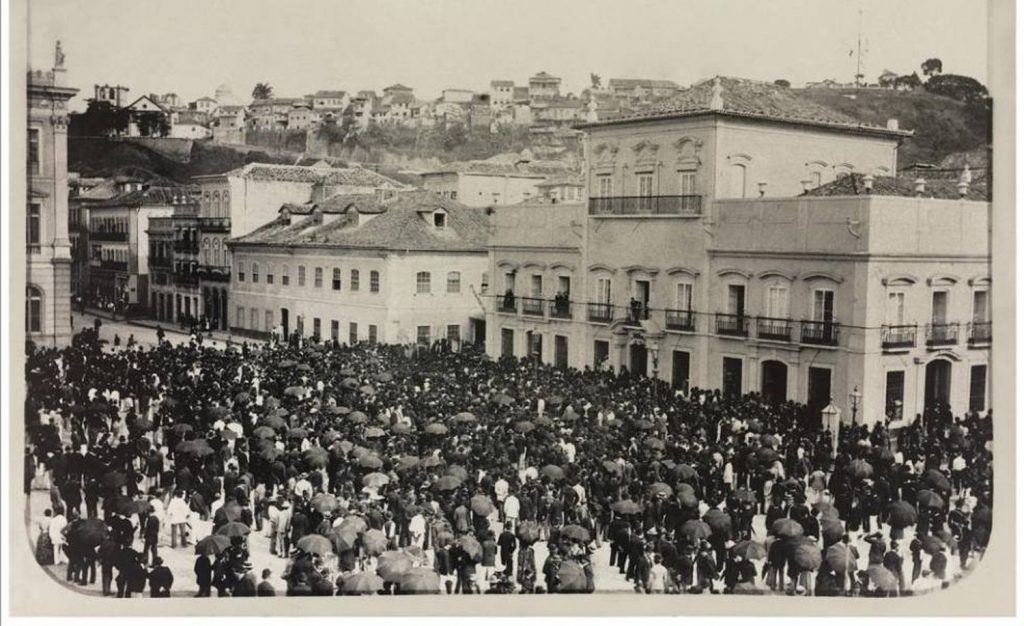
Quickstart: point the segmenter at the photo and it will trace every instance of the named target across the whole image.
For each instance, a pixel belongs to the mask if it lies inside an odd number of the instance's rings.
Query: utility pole
[[[862,53],[866,52],[866,46],[862,46],[862,25],[863,11],[859,7],[858,12],[858,28],[857,51],[857,62],[855,78],[855,84],[857,89],[861,88],[864,76],[862,70]]]

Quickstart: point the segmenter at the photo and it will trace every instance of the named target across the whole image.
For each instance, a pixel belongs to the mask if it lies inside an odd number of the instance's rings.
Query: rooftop
[[[199,180],[211,178],[228,177],[245,178],[251,180],[312,183],[331,185],[347,185],[367,187],[396,189],[402,187],[401,183],[370,170],[359,167],[340,168],[287,165],[259,163],[250,163],[242,167],[222,174],[195,177]]]
[[[636,78],[613,78],[608,81],[608,87],[612,89],[617,87],[624,88],[633,88],[637,86],[651,88],[680,89],[679,85],[673,81],[665,80],[644,79]]]
[[[410,92],[414,90],[410,87],[406,86],[399,83],[397,83],[383,89],[385,92],[392,91],[408,91]]]
[[[801,195],[814,197],[829,196],[852,196],[863,195],[913,197],[917,196],[917,183],[915,178],[907,177],[876,176],[870,194],[864,185],[864,174],[851,174],[842,176],[831,182],[808,191]],[[958,186],[960,178],[926,179],[922,197],[940,199],[962,199],[976,201],[991,201],[989,175],[985,172],[972,172],[965,196],[961,196]]]
[[[544,70],[529,78],[530,81],[559,81],[562,79],[549,74]]]
[[[806,99],[771,83],[731,77],[716,77],[696,84],[685,90],[659,103],[633,113],[602,121],[579,124],[580,128],[608,125],[648,119],[672,119],[714,113],[742,117],[888,135],[893,137],[913,135],[912,131],[894,130],[861,122],[854,118]]]
[[[492,80],[490,83],[491,86],[498,87],[514,87],[514,81],[508,80]]]
[[[487,218],[483,209],[470,208],[432,192],[417,190],[397,193],[394,197],[384,200],[368,195],[333,197],[318,211],[313,209],[307,217],[297,221],[290,219],[291,207],[287,205],[282,209],[282,217],[244,236],[233,240],[235,244],[363,248],[423,251],[484,251],[487,240]],[[447,213],[447,228],[439,229],[423,216],[440,209]],[[340,213],[343,217],[323,223],[322,213]],[[359,214],[374,214],[373,218],[359,222]]]
[[[342,98],[346,96],[347,92],[343,90],[318,90],[312,97],[319,98]]]
[[[145,186],[141,189],[114,195],[90,204],[91,208],[102,208],[136,206],[163,206],[175,204],[177,199],[189,196],[189,191],[187,187],[179,186]],[[98,187],[90,191],[97,191]],[[82,197],[86,197],[84,193]]]

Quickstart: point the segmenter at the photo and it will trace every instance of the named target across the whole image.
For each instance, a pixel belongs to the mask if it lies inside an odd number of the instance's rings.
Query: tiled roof
[[[632,114],[625,115],[606,121],[581,124],[580,127],[655,118],[672,118],[704,114],[717,111],[724,114],[775,121],[906,136],[913,133],[908,131],[892,131],[885,128],[861,122],[854,118],[796,95],[790,90],[781,88],[771,83],[730,77],[717,77],[699,83],[663,101]],[[721,87],[721,109],[715,109],[711,107],[716,79]]]
[[[863,185],[864,174],[851,174],[842,176],[831,182],[805,192],[803,196],[847,196],[864,195],[868,193]],[[910,177],[895,177],[879,176],[874,178],[870,195],[913,197],[917,195],[915,179]],[[926,180],[923,197],[941,199],[961,199],[958,187],[959,178]],[[972,172],[972,179],[963,199],[975,201],[991,201],[989,176],[984,172]]]
[[[528,79],[532,81],[537,80],[559,80],[561,79],[549,74],[545,71],[542,71]]]
[[[347,92],[343,90],[318,90],[312,97],[319,98],[344,98]]]
[[[412,91],[414,90],[410,87],[405,86],[399,83],[396,83],[384,89],[385,92],[390,91]]]
[[[581,176],[574,174],[566,174],[553,176],[542,182],[535,185],[539,188],[543,188],[559,186],[584,186]]]
[[[638,86],[649,88],[659,88],[678,89],[679,85],[672,81],[664,80],[641,79],[631,78],[613,78],[608,81],[608,87],[612,89],[617,87],[622,88],[633,88]]]
[[[545,174],[538,170],[543,168],[530,167],[530,163],[522,163],[518,167],[514,164],[488,162],[484,161],[466,161],[447,164],[439,170],[424,172],[424,175],[455,173],[503,176],[531,177],[542,178]]]
[[[514,86],[514,81],[508,80],[492,80],[490,83],[491,86],[498,87],[510,87]]]
[[[89,205],[94,208],[118,207],[131,206],[158,206],[171,205],[175,198],[180,198],[188,195],[187,187],[154,186],[117,195]]]
[[[366,187],[398,189],[403,185],[394,180],[370,170],[359,167],[347,168],[333,168],[257,163],[250,163],[242,167],[217,176],[245,178],[255,180],[290,182],[319,183],[330,185],[348,185]]]
[[[417,190],[398,193],[390,200],[374,201],[376,207],[356,205],[351,213],[379,213],[373,218],[365,221],[360,225],[357,219],[343,217],[326,223],[316,214],[290,224],[281,218],[233,241],[240,244],[331,247],[346,248],[382,248],[396,250],[435,251],[484,251],[487,240],[487,219],[483,209],[467,207],[433,192]],[[444,209],[448,215],[446,228],[438,229],[422,215],[438,209]],[[341,202],[354,198],[350,196]]]

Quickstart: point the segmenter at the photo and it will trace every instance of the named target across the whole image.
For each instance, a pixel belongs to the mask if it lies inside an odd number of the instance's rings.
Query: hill
[[[980,110],[953,99],[933,94],[923,90],[905,91],[874,89],[793,89],[798,95],[866,122],[884,126],[888,119],[897,119],[901,129],[914,130],[914,136],[904,141],[899,150],[899,168],[920,162],[938,164],[952,154],[976,151],[989,145],[991,120]]]

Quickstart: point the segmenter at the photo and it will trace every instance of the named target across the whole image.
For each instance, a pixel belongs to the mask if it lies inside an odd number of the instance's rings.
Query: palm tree
[[[253,100],[262,100],[271,98],[273,94],[273,87],[268,83],[259,82],[254,86],[252,93]]]

